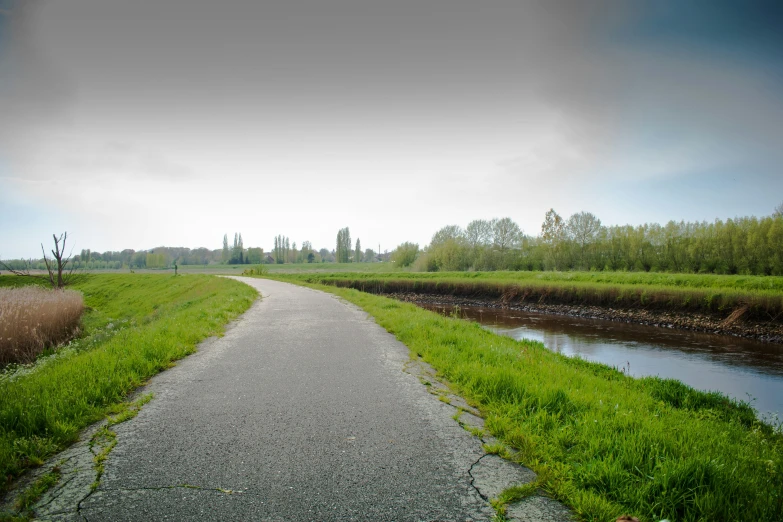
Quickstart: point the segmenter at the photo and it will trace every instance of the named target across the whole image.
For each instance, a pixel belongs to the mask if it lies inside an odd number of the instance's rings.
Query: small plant
[[[259,265],[246,269],[242,273],[242,275],[253,276],[264,276],[268,274],[268,268],[263,265]]]
[[[22,494],[15,502],[15,509],[20,513],[28,511],[41,497],[45,493],[60,480],[61,475],[61,471],[59,467],[55,465],[50,472],[44,474],[39,478],[26,490]]]

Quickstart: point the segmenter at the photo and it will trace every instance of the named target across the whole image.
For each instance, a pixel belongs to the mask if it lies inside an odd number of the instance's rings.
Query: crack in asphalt
[[[474,481],[475,483],[475,478],[473,474],[473,470],[475,466],[479,465],[482,459],[491,455],[490,453],[485,453],[472,464],[469,469],[468,473],[471,479],[470,481],[470,485],[479,495],[485,501],[489,502],[489,497],[483,494],[479,488],[475,486]]]

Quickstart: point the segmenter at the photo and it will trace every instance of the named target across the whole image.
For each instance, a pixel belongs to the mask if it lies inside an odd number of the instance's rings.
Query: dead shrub
[[[25,363],[33,361],[44,349],[61,343],[78,334],[80,319],[84,309],[83,297],[79,292],[68,290],[49,290],[38,287],[23,287],[21,288],[0,288],[0,367],[13,363]]]

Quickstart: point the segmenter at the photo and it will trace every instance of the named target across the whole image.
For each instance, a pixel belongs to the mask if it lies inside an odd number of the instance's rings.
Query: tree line
[[[403,243],[391,254],[396,266],[412,266],[414,270],[426,271],[499,270],[577,270],[642,271],[731,274],[783,275],[783,209],[779,208],[773,215],[759,218],[745,217],[709,222],[670,221],[665,225],[653,223],[636,226],[604,226],[599,218],[590,212],[577,212],[565,220],[552,208],[546,213],[539,236],[527,236],[511,218],[471,221],[464,229],[456,225],[445,226],[434,234],[429,245],[422,250],[415,243]]]

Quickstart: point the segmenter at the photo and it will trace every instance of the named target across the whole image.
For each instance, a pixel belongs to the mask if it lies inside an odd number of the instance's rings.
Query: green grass
[[[44,474],[31,485],[16,501],[15,509],[20,512],[24,512],[33,506],[38,499],[59,481],[61,476],[60,469],[56,466],[49,472]]]
[[[269,264],[262,265],[271,273],[326,273],[349,272],[369,273],[390,272],[399,273],[391,263],[303,263]],[[207,265],[180,265],[178,269],[180,274],[223,274],[240,275],[243,270],[256,265],[249,264],[241,265],[211,264]],[[159,270],[133,269],[138,273],[149,273],[161,272]],[[165,269],[173,274],[173,268]]]
[[[319,273],[279,274],[289,280],[348,287],[375,293],[409,292],[456,295],[467,297],[501,298],[509,302],[523,302],[607,306],[608,307],[637,308],[709,313],[726,316],[739,307],[748,306],[747,317],[764,321],[783,321],[783,277],[635,273],[545,272],[366,273],[348,272],[344,273]]]
[[[486,418],[486,429],[517,452],[512,458],[535,470],[540,477],[536,484],[571,507],[582,520],[607,521],[629,512],[644,521],[783,520],[783,434],[757,419],[752,408],[717,393],[699,392],[677,381],[654,378],[634,379],[610,367],[549,352],[541,343],[515,340],[492,334],[476,324],[428,312],[413,305],[350,289],[309,285],[336,294],[366,310],[377,322],[410,348],[411,354],[431,364],[460,394],[479,406]],[[528,489],[508,491],[499,504],[530,493]],[[301,282],[301,278],[277,277]]]
[[[394,266],[390,263],[308,263],[286,264],[273,264],[265,265],[269,270],[270,273],[336,273],[347,272],[369,273],[400,272],[394,270]]]
[[[258,295],[250,286],[228,279],[197,275],[184,276],[135,274],[85,274],[73,288],[82,292],[88,309],[83,318],[84,335],[78,340],[29,366],[17,368],[0,375],[0,479],[3,489],[26,468],[37,465],[75,439],[81,429],[111,413],[118,413],[128,394],[158,372],[170,367],[174,361],[193,352],[198,343],[209,336],[222,334],[224,325],[247,309]],[[1,276],[0,286],[17,286],[35,281],[25,278]]]
[[[345,270],[332,270],[335,275],[329,276],[328,271],[322,276],[334,278],[349,277],[353,279],[395,279],[416,280],[463,281],[514,282],[542,281],[565,284],[584,283],[582,284],[635,285],[682,288],[771,291],[783,294],[783,276],[756,276],[701,274],[678,274],[643,272],[589,272],[521,271],[463,272],[411,272],[382,270],[389,264],[376,263],[371,266],[377,267],[378,271],[350,270],[361,265],[343,264],[333,264]],[[306,274],[306,265],[277,265],[281,267],[296,266],[302,269],[295,272]]]

